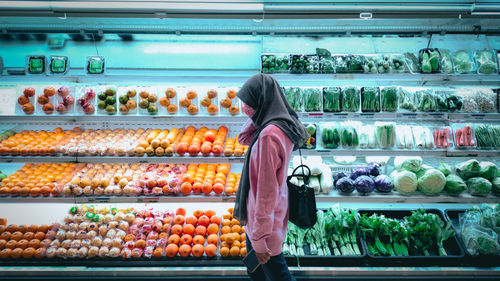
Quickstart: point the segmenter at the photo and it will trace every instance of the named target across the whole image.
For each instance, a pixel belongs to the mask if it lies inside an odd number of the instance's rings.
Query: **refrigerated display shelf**
[[[187,195],[178,194],[180,195],[138,196],[72,196],[50,197],[10,196],[0,197],[0,203],[73,203],[77,204],[96,203],[178,203],[182,202],[187,203],[200,202],[204,203],[235,202],[235,196],[219,195],[201,195],[197,194]],[[407,196],[394,192],[388,194],[374,193],[366,195],[361,195],[357,193],[349,194],[340,194],[336,190],[327,195],[321,194],[316,196],[316,202],[321,203],[330,203],[334,202],[351,203],[385,203],[392,204],[396,203],[427,204],[443,203],[466,204],[497,203],[500,201],[500,197],[490,194],[487,196],[474,196],[464,193],[458,196],[450,196],[444,193],[434,196],[426,196],[422,194],[411,195]]]
[[[149,157],[107,156],[0,156],[0,163],[43,163],[47,162],[52,163],[171,163],[175,164],[194,163],[244,163],[244,157],[206,156],[196,156],[192,157],[188,156],[156,157]]]

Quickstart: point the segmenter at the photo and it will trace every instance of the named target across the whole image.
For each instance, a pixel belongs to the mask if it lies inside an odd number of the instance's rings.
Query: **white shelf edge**
[[[94,115],[90,116],[86,115],[54,115],[50,116],[38,115],[0,115],[1,122],[17,122],[28,123],[51,122],[66,122],[70,123],[81,122],[118,122],[122,123],[127,122],[138,122],[138,121],[151,123],[168,121],[169,122],[175,121],[176,122],[192,122],[194,121],[199,122],[202,118],[204,122],[231,123],[237,122],[240,123],[246,120],[248,117],[243,115],[237,116],[204,116],[200,115],[194,116],[169,116],[171,115],[159,116],[133,115]]]

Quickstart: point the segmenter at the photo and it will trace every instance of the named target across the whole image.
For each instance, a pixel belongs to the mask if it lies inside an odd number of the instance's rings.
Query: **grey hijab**
[[[243,102],[255,110],[252,120],[257,130],[248,148],[241,176],[239,188],[236,197],[234,212],[234,216],[239,220],[242,225],[246,225],[247,219],[247,206],[246,202],[250,188],[249,169],[249,161],[252,147],[258,138],[261,131],[268,125],[273,124],[280,128],[288,137],[294,145],[294,150],[300,148],[307,140],[309,136],[303,124],[298,120],[298,116],[288,103],[281,88],[276,80],[270,76],[262,74],[257,74],[248,80],[239,91],[237,95]]]

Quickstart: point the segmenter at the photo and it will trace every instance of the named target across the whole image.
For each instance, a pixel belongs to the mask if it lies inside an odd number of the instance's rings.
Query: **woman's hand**
[[[271,256],[269,252],[263,253],[257,253],[256,251],[256,254],[259,264],[266,264],[269,260]]]

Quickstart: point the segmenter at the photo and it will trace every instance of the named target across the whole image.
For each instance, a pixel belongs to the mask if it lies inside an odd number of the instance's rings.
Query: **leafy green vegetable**
[[[461,110],[463,104],[462,97],[458,95],[457,95],[455,91],[446,91],[438,90],[434,92],[436,93],[435,94],[437,106],[437,110],[443,112],[449,111],[452,112]]]
[[[305,70],[306,73],[315,74],[319,73],[319,57],[316,55],[310,55],[306,57]]]
[[[491,190],[494,195],[499,196],[500,196],[500,177],[496,177],[491,181],[492,185],[492,190]]]
[[[399,93],[399,100],[400,108],[403,109],[413,112],[417,111],[417,106],[419,103],[418,97],[412,92],[404,88],[400,88]]]
[[[344,56],[335,56],[333,57],[335,64],[335,72],[338,73],[348,73],[348,61],[346,57]]]
[[[415,174],[415,173],[408,171],[403,171],[399,172],[395,171],[391,174],[391,178],[393,179],[395,190],[396,190],[400,193],[406,195],[408,195],[416,191],[417,187],[417,178]]]
[[[363,68],[364,56],[356,55],[352,55],[348,56],[348,72],[351,73],[363,73]]]
[[[432,111],[436,111],[437,106],[436,103],[435,96],[431,88],[426,90],[420,90],[415,93],[419,99],[418,110],[426,112]]]
[[[474,54],[476,62],[478,66],[478,73],[483,74],[495,74],[498,72],[497,69],[497,64],[491,51],[478,51]]]
[[[447,176],[453,173],[453,168],[449,165],[443,162],[440,162],[438,168],[445,176]]]
[[[375,122],[375,135],[378,143],[381,148],[390,148],[394,147],[395,143],[395,137],[396,131],[395,133],[396,126],[395,122]]]
[[[327,49],[321,48],[316,48],[316,55],[318,55],[320,57],[331,57],[331,53]]]
[[[456,51],[454,55],[454,62],[455,72],[456,72],[460,74],[469,73],[475,70],[475,65],[473,60],[469,53],[465,51]]]
[[[467,189],[467,186],[465,182],[458,176],[454,174],[449,174],[446,178],[446,186],[445,188],[448,194],[455,195],[457,195],[461,193]]]
[[[492,185],[487,179],[480,177],[475,177],[468,179],[466,182],[468,188],[468,192],[472,195],[478,195],[482,196],[486,195],[491,191]]]
[[[430,251],[434,246],[438,246],[438,252],[440,256],[446,256],[447,254],[443,246],[443,243],[455,234],[450,221],[445,225],[442,219],[435,214],[427,213],[424,210],[420,209],[416,211],[412,211],[412,215],[406,219],[410,230],[410,239],[414,242],[409,244],[412,246],[411,252],[418,253],[422,252],[426,256],[430,256]]]
[[[405,60],[404,56],[400,55],[391,55],[392,67],[393,72],[397,73],[401,73],[405,72]]]
[[[492,181],[498,174],[498,167],[493,162],[487,161],[483,161],[481,162],[480,163],[480,177],[482,177],[487,179],[490,181]]]
[[[341,89],[338,87],[326,87],[328,88],[323,88],[323,111],[326,112],[340,112],[341,110],[342,100]]]
[[[359,111],[360,105],[360,91],[358,87],[354,86],[347,86],[343,88],[342,89],[342,110],[345,111],[351,112],[355,112]]]
[[[329,57],[320,57],[320,65],[321,73],[326,74],[330,74],[335,72],[335,64],[333,59],[330,55]]]
[[[363,87],[361,93],[362,107],[361,107],[363,112],[379,112],[380,110],[380,99],[379,88],[377,87]]]
[[[322,109],[322,94],[320,89],[316,88],[307,88],[303,91],[304,99],[304,108],[306,112],[321,111]]]
[[[303,105],[304,101],[302,91],[302,89],[297,87],[288,87],[290,88],[285,88],[284,91],[285,97],[290,105],[294,110],[295,111],[299,112],[303,111]]]
[[[447,50],[441,50],[440,48],[441,60],[441,73],[449,74],[453,73],[453,61],[450,52]]]
[[[456,166],[456,172],[462,179],[466,180],[470,178],[479,176],[481,168],[479,163],[476,159],[472,159],[461,163]]]
[[[500,255],[500,246],[498,240],[498,234],[500,230],[500,208],[498,204],[493,207],[487,205],[475,206],[467,211],[460,219],[460,224],[461,236],[468,253],[472,255]]]
[[[353,210],[342,209],[338,207],[331,207],[325,215],[326,219],[326,233],[329,240],[330,244],[334,250],[334,253],[340,251],[341,255],[348,256],[361,255],[357,241],[357,230],[358,228],[356,220],[357,213]]]
[[[280,73],[284,73],[289,71],[290,67],[290,59],[289,55],[284,55],[280,57],[276,57],[276,64],[275,68],[276,72]]]
[[[500,126],[498,125],[484,124],[480,124],[475,127],[474,132],[478,148],[488,149],[499,148],[500,146]]]
[[[381,91],[381,99],[382,111],[391,112],[396,112],[398,108],[398,91],[397,87],[383,87]]]
[[[446,177],[439,170],[431,168],[424,172],[422,176],[418,177],[418,189],[426,195],[436,195],[440,193],[444,188],[446,184]]]

